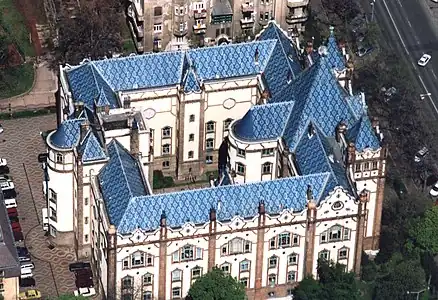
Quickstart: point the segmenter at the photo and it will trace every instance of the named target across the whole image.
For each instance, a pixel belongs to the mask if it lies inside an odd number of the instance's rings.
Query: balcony
[[[207,13],[206,9],[201,9],[203,10],[194,10],[194,18],[197,19],[205,19],[207,17]]]
[[[253,27],[254,23],[254,19],[252,18],[243,18],[241,19],[240,20],[240,21],[242,29],[248,29]]]
[[[206,30],[206,24],[202,23],[198,24],[194,24],[193,26],[193,30],[195,34],[205,34]]]
[[[133,5],[135,9],[137,20],[143,22],[144,20],[144,13],[142,5],[140,3],[143,3],[143,1],[139,1],[141,2],[138,4],[133,4]]]
[[[293,15],[295,14],[290,14],[286,16],[286,23],[291,24],[300,23],[305,22],[308,18],[308,17],[307,13],[300,13],[302,14]]]
[[[287,0],[287,5],[289,8],[293,8],[304,7],[308,5],[309,4],[309,0]]]
[[[242,3],[241,8],[244,13],[248,12],[250,13],[254,11],[254,6],[252,2],[251,3],[247,2],[248,3]]]

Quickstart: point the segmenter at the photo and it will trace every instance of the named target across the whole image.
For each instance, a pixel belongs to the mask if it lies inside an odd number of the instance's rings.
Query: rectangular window
[[[361,172],[361,164],[356,164],[355,167],[355,172]]]
[[[176,270],[171,273],[171,278],[172,282],[173,282],[181,281],[181,275],[182,271],[178,270]]]
[[[170,127],[166,127],[162,129],[162,138],[171,138],[172,129]]]
[[[296,254],[292,254],[288,256],[288,265],[296,265],[298,260],[298,255]]]
[[[190,142],[194,141],[194,134],[189,134],[189,142]]]
[[[232,119],[228,119],[224,121],[223,124],[223,129],[224,133],[229,131],[229,127],[232,121]]]
[[[320,243],[326,243],[327,241],[327,233],[325,232],[321,234],[320,239]]]
[[[162,147],[162,155],[170,155],[171,153],[171,145],[169,144],[164,144]]]
[[[319,258],[326,260],[329,260],[329,251],[325,250],[323,252],[322,250],[319,254]]]
[[[84,199],[84,205],[88,205],[89,203],[89,199],[90,198],[86,197]]]
[[[250,253],[251,251],[251,242],[249,241],[245,241],[244,244],[244,252],[246,253]]]
[[[192,270],[192,279],[195,279],[201,277],[202,273],[202,269],[200,268],[196,268]]]
[[[278,258],[276,257],[270,257],[268,263],[269,261],[268,267],[271,268],[276,268],[277,266]]]
[[[88,224],[89,220],[89,218],[87,217],[84,218],[84,223],[87,224]]]
[[[193,151],[189,151],[188,153],[188,157],[189,159],[193,159],[194,155],[194,152]]]
[[[269,242],[269,248],[271,249],[275,249],[276,247],[276,238],[274,237],[270,239]]]
[[[144,255],[143,253],[139,253],[137,252],[132,255],[131,261],[131,265],[132,267],[143,266],[145,262],[144,259]]]
[[[172,256],[172,262],[179,262],[179,252],[177,251],[173,253]]]
[[[155,24],[154,27],[154,33],[161,33],[162,31],[162,24]]]
[[[372,170],[378,170],[378,162],[377,161],[373,161],[372,164]]]
[[[350,229],[348,228],[344,228],[343,233],[343,240],[349,240],[350,238]]]
[[[214,139],[210,138],[206,140],[206,149],[210,150],[214,148]]]
[[[181,297],[181,288],[179,287],[175,287],[173,288],[172,289],[172,298],[176,299]]]
[[[150,255],[148,255],[146,259],[146,266],[152,266],[153,264],[153,257]]]
[[[228,254],[228,246],[226,245],[222,247],[221,250],[221,255],[223,256]]]
[[[56,210],[52,207],[50,207],[50,218],[55,222],[57,222],[57,214]]]
[[[275,274],[270,274],[268,277],[268,281],[270,286],[272,286],[276,285],[276,281],[277,277]],[[275,292],[274,294],[271,296],[275,296]]]
[[[292,246],[297,246],[299,245],[299,241],[300,239],[299,235],[295,234],[294,233],[292,240]]]
[[[270,163],[264,163],[262,166],[262,174],[272,174],[272,164]]]
[[[243,244],[243,240],[239,238],[236,238],[231,241],[230,240],[229,247],[229,253],[231,254],[235,254],[242,253]]]
[[[284,233],[279,235],[279,247],[285,247],[290,246],[291,242],[290,233]]]
[[[203,249],[201,248],[196,248],[196,259],[202,259],[203,255]]]
[[[211,155],[207,155],[206,158],[206,164],[212,164],[213,162],[213,156]]]
[[[245,157],[245,152],[247,152],[243,149],[237,149],[237,156],[244,157]]]
[[[163,161],[162,163],[162,167],[165,168],[169,168],[170,166],[170,161]]]
[[[230,265],[226,264],[227,265],[222,265],[221,268],[222,271],[227,274],[230,273]]]
[[[338,259],[347,259],[348,257],[348,250],[346,249],[340,249],[338,253]]]
[[[189,122],[195,122],[195,115],[193,114],[192,113],[189,117]]]
[[[370,163],[368,162],[366,162],[362,165],[364,165],[364,171],[369,171],[370,169]]]
[[[249,282],[248,278],[242,278],[241,277],[240,282],[245,288],[248,288],[248,282]]]
[[[265,148],[267,149],[263,149],[262,152],[262,157],[271,156],[275,155],[274,154],[274,148]]]
[[[240,163],[236,163],[236,170],[237,174],[241,175],[245,175],[245,167],[244,165]]]
[[[265,12],[265,20],[268,21],[269,19],[269,12]]]
[[[124,258],[122,262],[123,266],[123,269],[128,269],[129,267],[129,258],[125,258],[125,260]]]
[[[187,246],[183,248],[181,254],[181,260],[184,261],[188,260],[192,260],[194,255],[193,251],[193,247],[189,246]]]

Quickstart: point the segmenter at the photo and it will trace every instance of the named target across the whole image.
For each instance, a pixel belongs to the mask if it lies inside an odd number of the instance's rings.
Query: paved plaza
[[[1,121],[4,131],[0,136],[0,157],[7,159],[14,181],[18,195],[17,200],[20,221],[25,237],[25,244],[29,249],[35,264],[34,277],[37,289],[41,291],[44,297],[55,296],[73,292],[75,288],[74,275],[68,271],[68,264],[75,261],[75,253],[70,249],[58,247],[49,250],[47,239],[42,228],[42,222],[41,209],[45,206],[45,202],[42,190],[43,171],[37,160],[38,154],[46,151],[40,132],[56,128],[56,117],[54,114],[36,117]]]

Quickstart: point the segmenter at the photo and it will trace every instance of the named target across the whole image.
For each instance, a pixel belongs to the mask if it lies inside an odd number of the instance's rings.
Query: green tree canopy
[[[425,212],[424,216],[418,218],[414,221],[409,230],[409,237],[407,245],[408,249],[413,250],[413,248],[416,248],[422,252],[426,252],[434,255],[438,254],[438,206],[433,206]]]
[[[231,276],[226,274],[221,270],[217,268],[213,268],[213,269],[194,282],[189,291],[187,299],[196,300],[242,300],[246,297],[244,286]]]
[[[405,300],[408,291],[417,291],[426,288],[426,275],[419,260],[415,259],[407,259],[398,254],[393,255],[393,256],[388,264],[388,274],[378,280],[377,279],[374,294],[373,300],[385,300],[389,299],[398,300],[396,299]]]
[[[355,278],[355,274],[352,272],[345,272],[345,266],[341,264],[332,262],[328,262],[324,260],[319,260],[317,269],[319,281],[316,280],[310,277],[305,278],[294,291],[294,300],[328,300],[333,299],[344,300],[356,300],[360,299],[360,291]]]

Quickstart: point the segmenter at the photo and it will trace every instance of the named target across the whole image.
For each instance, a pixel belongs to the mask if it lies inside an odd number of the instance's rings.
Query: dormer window
[[[308,128],[308,136],[309,138],[313,137],[314,133],[315,135],[315,130],[313,124],[311,123],[309,123]]]
[[[291,237],[290,233],[283,233],[279,235],[279,247],[287,247],[291,245]]]
[[[131,266],[134,267],[144,266],[145,264],[145,257],[144,253],[140,252],[136,252],[132,255],[131,260]]]
[[[320,243],[336,242],[350,239],[350,229],[348,228],[343,227],[339,225],[335,225],[330,228],[322,233],[321,232],[320,239]]]
[[[173,263],[186,261],[202,259],[203,255],[203,249],[198,247],[195,247],[191,245],[187,245],[172,253],[172,261]]]
[[[229,255],[233,255],[245,253],[250,253],[251,251],[251,241],[240,239],[242,238],[234,238],[226,244],[221,246],[221,255],[224,256]]]
[[[182,248],[181,255],[181,260],[184,261],[188,260],[192,260],[194,256],[193,247],[191,246],[185,246]]]

